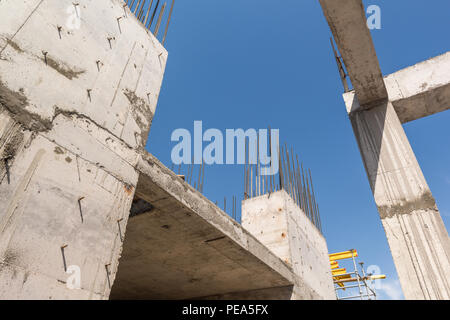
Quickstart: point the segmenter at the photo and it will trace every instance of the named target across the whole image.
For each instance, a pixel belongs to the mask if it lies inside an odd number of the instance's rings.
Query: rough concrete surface
[[[327,245],[324,237],[305,214],[286,192],[282,190],[271,194],[245,200],[242,206],[242,225],[274,253],[293,268],[295,274],[303,280],[320,299],[336,299],[329,261]]]
[[[114,298],[224,299],[229,298],[302,299],[321,298],[304,279],[242,227],[144,150],[157,102],[167,58],[167,52],[156,39],[119,0],[79,0],[76,11],[81,20],[79,26],[72,27],[68,20],[75,11],[73,1],[3,0],[0,4],[0,299],[103,299]],[[68,270],[79,267],[81,284],[80,289],[71,289]]]
[[[71,0],[1,0],[0,5],[0,299],[128,299],[132,298],[179,299],[335,299],[325,239],[284,191],[243,202],[243,228],[144,150],[156,108],[168,55],[165,49],[120,0],[79,0],[77,6]],[[448,109],[450,100],[449,80],[450,58],[449,52],[383,78],[368,29],[361,0],[320,0],[355,89],[344,97],[405,296],[409,299],[450,299],[450,241],[435,202],[402,127],[403,123]],[[80,270],[81,288],[71,290],[68,271],[75,266]],[[75,26],[69,22],[76,6],[81,23]]]
[[[369,29],[366,26],[365,10],[361,0],[320,0],[325,15],[338,45],[355,90],[344,94],[344,99],[369,180],[391,250],[405,297],[409,299],[450,299],[450,241],[438,209],[401,124],[415,120],[450,108],[450,88],[449,84],[450,64],[450,53],[444,54],[400,71],[383,78],[379,66]]]
[[[138,177],[137,164],[146,142],[163,77],[167,56],[167,52],[130,12],[126,13],[121,0],[81,0],[78,7],[81,18],[79,28],[68,28],[68,10],[74,6],[72,1],[5,0],[0,2],[0,262],[0,299],[107,299],[114,281],[125,231]],[[67,282],[70,275],[66,272],[72,265],[80,268],[81,288],[77,290],[68,289]]]
[[[450,52],[441,55],[396,72],[384,77],[384,81],[386,86],[389,98],[402,124],[444,111],[450,108],[450,68]],[[348,112],[353,112],[360,109],[359,103],[354,91],[343,94]]]
[[[367,20],[363,4],[361,0],[320,0],[321,5],[326,19],[334,36],[352,84],[355,89],[360,105],[364,108],[369,108],[372,104],[388,98],[387,92],[372,39],[370,31],[367,27]]]
[[[385,231],[404,294],[407,299],[450,299],[450,240],[434,199],[407,138],[399,118],[391,102],[387,102],[368,110],[358,110],[350,112],[350,117],[369,180]],[[348,110],[352,108],[347,104]]]
[[[115,299],[180,299],[195,298],[212,299],[234,297],[283,299],[287,297],[292,298],[309,298],[308,289],[290,268],[248,232],[211,202],[163,165],[151,155],[147,154],[139,162],[138,167],[140,174],[135,197],[152,204],[130,219],[117,278],[111,297]],[[298,290],[291,289],[294,284],[298,286]],[[280,290],[280,286],[291,288]]]
[[[443,54],[399,71],[385,77],[385,81],[388,92],[389,99],[392,103],[401,122],[404,123],[422,118],[443,111],[448,110],[450,106],[450,52]]]

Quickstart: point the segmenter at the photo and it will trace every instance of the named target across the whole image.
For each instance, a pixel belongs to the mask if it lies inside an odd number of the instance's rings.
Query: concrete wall
[[[293,268],[294,273],[306,283],[317,294],[315,298],[326,299],[336,299],[333,285],[326,241],[317,229],[286,192],[282,190],[271,194],[243,201],[242,210],[242,225],[273,252]]]
[[[80,29],[68,29],[68,9],[73,7],[73,1],[6,0],[0,2],[0,299],[107,299],[114,280],[138,175],[135,167],[145,144],[155,109],[168,53],[159,43],[118,0],[79,0]],[[67,289],[66,283],[69,276],[65,271],[71,264],[81,268],[81,290]]]

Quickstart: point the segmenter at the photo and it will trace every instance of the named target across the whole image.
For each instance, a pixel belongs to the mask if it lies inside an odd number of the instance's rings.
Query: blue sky
[[[362,162],[341,95],[343,91],[329,43],[330,32],[317,0],[287,0],[279,1],[257,0],[230,1],[208,0],[183,1],[177,0],[166,44],[169,55],[168,63],[156,114],[150,133],[148,150],[169,167],[171,150],[175,143],[170,141],[172,130],[184,127],[192,132],[194,120],[202,120],[204,128],[231,129],[265,128],[269,126],[280,129],[280,140],[293,147],[303,161],[312,170],[325,235],[330,252],[341,251],[356,248],[366,265],[376,265],[389,277],[385,282],[386,290],[379,290],[380,298],[401,298],[395,269]],[[381,6],[382,29],[371,31],[383,74],[388,74],[450,50],[448,40],[450,0],[398,0],[394,1],[366,0],[365,7],[374,4]],[[448,230],[450,224],[450,147],[450,111],[404,125],[406,132],[437,202]],[[230,203],[233,195],[243,196],[243,166],[215,165],[206,168],[204,194],[213,201],[218,200],[222,207],[224,195]]]

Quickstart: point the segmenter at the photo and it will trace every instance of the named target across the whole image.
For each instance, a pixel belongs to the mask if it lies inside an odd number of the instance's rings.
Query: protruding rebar
[[[259,150],[259,133],[257,136],[257,156],[256,173],[256,196],[258,197],[260,194],[260,168],[259,161],[260,163]]]
[[[202,167],[202,176],[200,192],[203,193],[204,182],[205,174],[205,164],[203,164]]]
[[[164,3],[160,11],[160,12],[155,29],[154,33],[155,37],[157,37],[159,32],[160,27],[162,20],[167,3]]]
[[[153,3],[154,0],[151,0],[151,1],[147,9],[147,12],[144,19],[143,18],[143,23],[146,28],[147,26],[147,25],[150,13]]]
[[[281,156],[280,147],[278,144],[278,152],[279,168],[279,188],[282,189],[283,189],[283,183],[282,185],[283,176],[282,163]]]
[[[151,17],[150,22],[148,28],[151,29],[152,24],[158,8],[159,6],[160,0],[158,0],[155,7]]]
[[[334,54],[337,65],[342,83],[344,88],[344,91],[347,92],[349,91],[349,88],[347,80],[347,75],[344,68],[344,65],[341,59],[342,59],[338,54],[338,53],[335,47],[333,39],[330,36],[330,40]]]
[[[162,45],[164,45],[167,35],[169,26],[170,24],[171,19],[174,6],[175,0],[172,0],[171,8],[169,14],[168,20],[167,21],[163,38],[162,43]]]
[[[143,0],[138,0],[138,1],[133,13],[135,14],[133,15],[137,15],[138,9],[142,1]]]
[[[274,175],[261,175],[261,159],[259,155],[261,151],[259,147],[259,136],[255,147],[257,155],[256,158],[257,162],[253,164],[250,163],[250,150],[246,140],[245,147],[244,186],[244,200],[275,192],[280,190],[284,190],[317,228],[321,233],[322,231],[319,209],[312,180],[311,169],[304,168],[303,163],[300,163],[298,155],[294,155],[293,147],[289,152],[287,145],[282,146],[278,146],[278,176]],[[231,215],[234,217],[237,213],[237,198],[233,196]],[[272,147],[271,143],[270,126],[269,129],[269,149],[270,167],[272,167]]]
[[[144,0],[144,2],[143,0],[137,16],[138,20],[140,20],[143,13],[143,9],[146,2],[146,0]]]

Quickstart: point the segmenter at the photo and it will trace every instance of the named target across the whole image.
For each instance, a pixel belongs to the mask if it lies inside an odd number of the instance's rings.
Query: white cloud
[[[381,287],[378,291],[379,295],[379,299],[388,300],[400,300],[404,299],[404,298],[400,284],[399,280],[392,280],[390,281],[382,280]],[[384,293],[381,296],[380,293]]]

